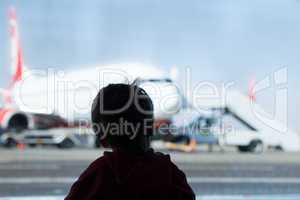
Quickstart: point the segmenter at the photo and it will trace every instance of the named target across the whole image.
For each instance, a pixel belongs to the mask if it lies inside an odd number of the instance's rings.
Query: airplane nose
[[[152,100],[154,107],[154,117],[160,119],[169,119],[180,110],[181,105],[180,96],[179,92],[176,86],[176,85],[171,82],[166,82],[160,81],[162,82],[146,82],[141,85],[141,87],[145,90]]]

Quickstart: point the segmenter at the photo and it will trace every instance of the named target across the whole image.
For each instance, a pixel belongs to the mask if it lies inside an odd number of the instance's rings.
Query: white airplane
[[[11,44],[11,56],[12,80],[8,88],[1,91],[5,103],[2,109],[0,109],[0,126],[6,128],[29,129],[34,129],[38,123],[45,124],[50,121],[54,124],[65,124],[57,122],[59,115],[69,121],[80,120],[88,120],[92,101],[100,88],[110,83],[132,83],[135,79],[141,87],[143,87],[153,100],[154,108],[154,115],[157,122],[170,119],[173,115],[179,111],[181,104],[181,97],[176,86],[171,80],[166,72],[159,68],[152,66],[139,63],[114,64],[102,66],[88,67],[82,67],[76,70],[60,70],[48,68],[30,69],[24,66],[22,58],[22,52],[15,9],[11,8],[9,12],[9,20]]]

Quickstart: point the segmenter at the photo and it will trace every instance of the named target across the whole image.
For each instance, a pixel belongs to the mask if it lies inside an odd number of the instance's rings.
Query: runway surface
[[[287,199],[291,200],[300,199],[300,155],[297,153],[286,153],[272,152],[260,155],[250,154],[240,154],[236,152],[231,152],[221,153],[217,152],[213,153],[202,152],[190,154],[174,152],[171,155],[173,161],[185,172],[189,182],[197,195],[201,196],[197,199],[205,199],[209,200],[218,199],[278,199],[282,200]],[[37,149],[13,150],[0,149],[0,200],[10,197],[27,197],[32,200],[34,195],[41,199],[42,195],[46,200],[61,199],[67,193],[72,183],[77,177],[89,164],[94,159],[101,155],[104,152],[99,150],[85,149],[61,150],[36,148]]]

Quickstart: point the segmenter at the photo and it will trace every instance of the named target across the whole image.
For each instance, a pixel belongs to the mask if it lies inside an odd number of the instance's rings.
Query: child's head
[[[94,130],[102,143],[102,144],[106,144],[113,148],[121,149],[144,150],[146,142],[152,133],[153,119],[153,106],[152,101],[145,91],[137,86],[124,84],[111,84],[106,87],[102,88],[94,100],[92,108],[91,116]]]

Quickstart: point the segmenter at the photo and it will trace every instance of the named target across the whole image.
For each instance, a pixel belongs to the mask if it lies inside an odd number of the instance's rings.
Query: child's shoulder
[[[101,156],[99,157],[91,163],[90,164],[87,169],[89,171],[94,171],[98,169],[104,167],[102,166],[106,165],[106,161],[104,160],[106,160],[106,156]]]
[[[162,159],[167,161],[171,161],[170,155],[168,154],[163,153],[161,152],[157,152],[153,151],[152,153],[154,157],[156,157],[158,159]]]
[[[150,157],[151,157],[151,162],[158,164],[160,163],[160,164],[165,166],[167,167],[171,167],[173,168],[174,163],[173,163],[169,154],[167,154],[160,152],[155,152],[153,151]]]

